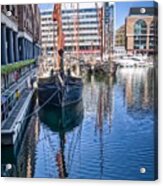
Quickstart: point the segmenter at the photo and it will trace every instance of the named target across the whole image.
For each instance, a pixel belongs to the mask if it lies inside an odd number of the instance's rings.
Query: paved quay
[[[21,135],[22,132],[24,128],[25,123],[24,118],[26,118],[27,114],[28,114],[31,102],[31,100],[35,90],[25,89],[22,92],[21,96],[10,115],[3,124],[1,130],[1,138],[2,145],[10,145],[14,144],[15,141],[19,135]]]

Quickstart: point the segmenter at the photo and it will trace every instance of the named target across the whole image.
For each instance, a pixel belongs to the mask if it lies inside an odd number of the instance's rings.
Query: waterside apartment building
[[[98,9],[94,2],[94,5],[90,7],[84,7],[84,8],[80,5],[83,3],[79,3],[79,8],[77,9],[76,7],[70,6],[66,9],[66,3],[62,8],[62,26],[65,37],[65,53],[76,54],[77,52],[81,55],[84,54],[95,54],[99,55],[100,54],[100,50],[101,40],[99,33],[99,27],[98,10],[100,7],[99,5]],[[52,20],[52,11],[54,10],[45,10],[41,12],[41,21],[42,43],[42,52],[45,54],[52,55],[56,48],[57,37],[56,33],[57,25]],[[78,52],[77,50],[77,45],[78,47]]]
[[[134,54],[138,53],[151,55],[149,54],[155,54],[157,53],[158,41],[158,10],[157,5],[153,7],[147,7],[141,8],[143,7],[138,7],[130,8],[129,16],[126,19],[126,24],[125,22],[126,28],[125,27],[126,32],[126,49],[129,54]]]

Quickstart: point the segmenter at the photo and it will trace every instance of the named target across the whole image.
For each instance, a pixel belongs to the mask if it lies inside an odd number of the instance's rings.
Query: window
[[[134,27],[134,31],[135,35],[140,35],[148,33],[147,32],[147,26],[145,21],[143,20],[139,20],[135,23]]]
[[[150,34],[154,34],[155,32],[155,25],[153,20],[150,26]]]
[[[15,6],[13,4],[12,13],[14,17],[16,15],[15,10]]]
[[[134,28],[134,49],[146,49],[147,38],[146,33],[147,35],[147,26],[145,21],[143,20],[139,20],[135,23]]]
[[[153,35],[157,35],[158,29],[158,25],[157,21],[152,21],[150,25],[150,34]]]
[[[9,11],[10,11],[10,5],[6,5],[6,10]]]
[[[47,11],[49,12],[42,12],[41,15],[51,15],[52,13],[52,11]]]
[[[152,21],[150,26],[150,30],[149,45],[150,50],[151,49],[155,49],[157,47],[158,43],[157,33],[158,29],[157,31],[158,27],[157,22],[153,21]]]

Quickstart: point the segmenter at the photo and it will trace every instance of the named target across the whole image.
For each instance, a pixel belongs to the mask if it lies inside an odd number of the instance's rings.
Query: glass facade
[[[75,23],[75,17],[78,16],[78,21],[79,34],[78,38],[79,46],[79,50],[90,50],[90,52],[93,50],[99,50],[99,44],[100,42],[98,30],[98,19],[97,15],[98,13],[97,8],[81,8],[83,9],[78,9],[78,15],[77,14],[77,10],[73,9],[67,10],[68,9],[62,10],[62,28],[65,35],[65,51],[74,51],[74,48],[76,48],[76,42],[75,27],[74,29]],[[48,48],[49,50],[47,51],[52,52],[53,52],[53,47],[57,37],[56,34],[56,30],[57,26],[53,23],[52,18],[52,9],[51,12],[47,11],[41,13],[41,20],[42,40],[42,48]]]
[[[147,35],[147,25],[145,21],[143,20],[139,20],[135,23],[134,28],[134,49],[146,49],[147,38],[146,33]]]

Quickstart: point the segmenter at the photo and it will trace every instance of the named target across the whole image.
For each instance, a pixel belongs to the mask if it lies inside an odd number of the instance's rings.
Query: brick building
[[[122,25],[121,27],[116,30],[116,31],[115,46],[118,47],[116,46],[121,47],[123,47],[121,46],[125,47],[125,25]]]
[[[40,53],[40,13],[37,5],[2,5],[1,8],[1,60],[1,64],[3,65],[14,62],[27,59],[36,58]],[[33,31],[37,28],[38,35],[37,37],[35,32]]]
[[[149,54],[153,54],[157,52],[157,48],[158,34],[157,35],[158,29],[158,15],[157,17],[158,12],[157,7],[152,7],[142,8],[136,7],[138,8],[131,8],[129,14],[129,15],[126,19],[126,24],[125,22],[126,28],[126,49],[128,53],[134,53]]]
[[[14,5],[2,5],[1,8],[1,64],[5,64],[14,62],[15,61],[19,60],[18,43],[18,6]],[[10,10],[12,13],[12,14],[7,16],[7,14]]]
[[[40,11],[37,5],[35,4],[32,5],[34,14],[33,27],[33,37],[34,51],[35,55],[37,52],[37,47],[40,47],[41,45],[41,16]]]

